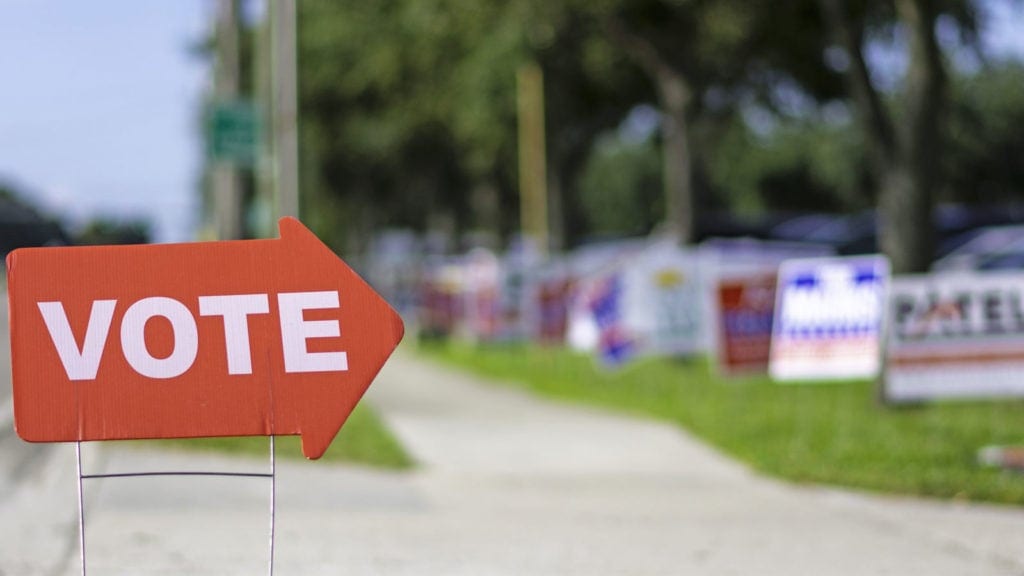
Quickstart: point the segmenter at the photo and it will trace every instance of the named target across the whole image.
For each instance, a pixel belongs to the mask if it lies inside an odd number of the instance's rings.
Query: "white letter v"
[[[39,302],[38,306],[61,361],[70,380],[92,380],[96,378],[99,363],[104,350],[116,303],[116,300],[95,300],[93,304],[82,348],[79,350],[62,303],[58,302]]]

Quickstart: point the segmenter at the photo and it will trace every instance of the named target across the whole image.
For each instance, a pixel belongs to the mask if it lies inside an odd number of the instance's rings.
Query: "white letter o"
[[[121,323],[121,342],[125,359],[141,375],[157,379],[165,379],[177,377],[189,369],[195,360],[198,349],[198,334],[196,324],[191,312],[181,303],[174,299],[163,297],[150,297],[138,301],[128,308]],[[174,346],[170,355],[162,359],[153,357],[148,351],[145,341],[145,327],[148,320],[155,316],[161,316],[169,320],[173,331]]]

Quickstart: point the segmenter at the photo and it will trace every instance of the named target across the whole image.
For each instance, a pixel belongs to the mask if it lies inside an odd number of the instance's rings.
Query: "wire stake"
[[[85,520],[82,465],[81,448],[81,441],[76,441],[76,458],[78,478],[77,489],[78,510],[79,524],[79,541],[81,565],[81,576],[87,576],[86,550],[85,537]]]
[[[194,476],[248,478],[263,478],[271,480],[270,501],[269,562],[269,575],[273,576],[274,563],[276,511],[276,459],[275,436],[269,435],[269,457],[270,469],[269,473],[226,472],[216,471],[163,471],[87,474],[83,474],[82,455],[82,441],[76,441],[77,490],[79,543],[81,564],[81,576],[87,576],[86,529],[85,525],[84,480],[101,479],[177,476]]]

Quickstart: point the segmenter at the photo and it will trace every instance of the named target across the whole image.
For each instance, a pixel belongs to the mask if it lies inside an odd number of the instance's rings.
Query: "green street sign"
[[[230,102],[216,102],[210,105],[206,117],[206,140],[208,157],[213,160],[231,162],[251,166],[256,163],[260,132],[259,119],[256,107],[249,101],[234,101]]]

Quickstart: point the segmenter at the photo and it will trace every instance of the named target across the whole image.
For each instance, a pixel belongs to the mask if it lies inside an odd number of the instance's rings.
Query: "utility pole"
[[[536,248],[545,256],[548,250],[548,225],[546,157],[544,114],[543,74],[539,65],[533,61],[520,67],[517,74],[518,145],[519,163],[520,221],[522,233],[536,242]]]
[[[254,27],[253,43],[252,76],[254,80],[253,95],[259,126],[256,160],[254,164],[256,215],[256,236],[266,238],[277,237],[277,212],[275,188],[275,169],[273,122],[273,76],[271,68],[272,54],[271,8],[270,1],[262,2],[262,18]]]
[[[214,79],[214,97],[215,103],[233,102],[237,99],[239,90],[239,46],[238,5],[237,0],[219,0],[217,6],[215,37],[216,61]],[[236,167],[232,161],[221,159],[213,161],[211,180],[214,220],[214,227],[219,240],[240,239],[242,231],[240,183]]]
[[[272,101],[274,166],[277,217],[288,216],[299,217],[298,136],[298,127],[296,35],[296,0],[274,0],[269,3],[269,15],[271,19],[273,96]]]

